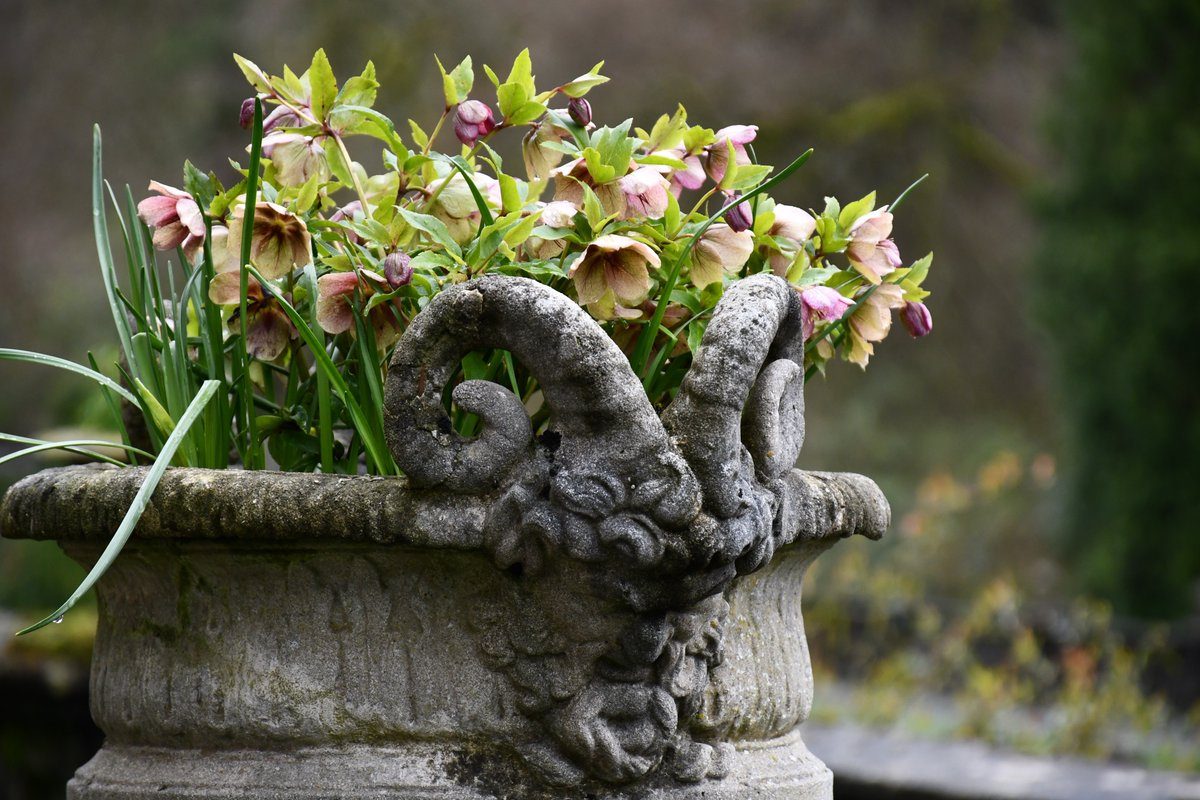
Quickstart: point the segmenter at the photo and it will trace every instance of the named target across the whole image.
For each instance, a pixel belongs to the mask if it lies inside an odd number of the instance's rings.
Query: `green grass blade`
[[[261,452],[256,429],[256,415],[253,408],[253,384],[249,375],[250,357],[247,350],[248,330],[248,271],[254,230],[263,132],[262,100],[255,99],[252,129],[252,140],[247,179],[240,251],[240,292],[239,301],[240,349],[236,360],[240,363],[242,375],[241,389],[246,438],[245,466],[252,469],[261,466]]]
[[[133,447],[101,440],[87,439],[52,441],[30,440],[39,442],[24,449],[0,457],[0,465],[28,455],[54,450],[65,450],[72,453],[85,456],[118,466],[127,466],[124,462],[86,448],[93,447],[111,447],[153,458],[151,454]],[[19,437],[0,434],[0,439],[7,440],[12,440]]]
[[[0,348],[0,360],[7,360],[51,366],[70,371],[89,378],[116,393],[135,405],[139,403],[133,394],[118,383],[99,372],[61,358],[23,350],[7,348]]]
[[[201,388],[149,469],[145,479],[116,532],[92,569],[68,599],[57,610],[38,622],[17,632],[18,636],[33,632],[60,619],[88,592],[111,565],[119,554],[146,508],[154,491],[188,431],[220,386],[219,381],[206,381]]]
[[[910,193],[929,177],[929,173],[925,173],[906,188],[888,207],[888,211],[894,213],[895,209],[905,200]]]
[[[299,313],[283,295],[251,266],[246,269],[261,283],[265,294],[274,298],[285,312],[314,356],[317,369],[324,372],[331,386],[337,393],[351,416],[352,422],[359,433],[369,457],[376,465],[381,474],[395,474],[397,469],[389,451],[381,439],[373,435],[369,416],[360,405],[336,366],[325,351],[322,339],[318,337]]]
[[[131,332],[117,295],[117,281],[111,250],[104,204],[105,187],[102,174],[102,145],[100,128],[97,124],[94,128],[93,150],[92,198],[94,233],[103,280],[108,300],[121,345],[127,359],[132,358]]]

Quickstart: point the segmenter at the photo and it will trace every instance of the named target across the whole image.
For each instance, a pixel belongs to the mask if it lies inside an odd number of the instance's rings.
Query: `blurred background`
[[[315,48],[325,47],[340,78],[374,60],[382,85],[378,107],[394,119],[434,123],[442,103],[433,54],[451,65],[464,55],[503,68],[527,45],[542,84],[570,79],[603,58],[612,81],[589,95],[599,123],[648,123],[680,102],[706,126],[756,122],[760,160],[781,165],[811,145],[816,155],[776,196],[795,205],[820,208],[827,193],[849,201],[877,188],[883,202],[928,171],[897,217],[896,239],[907,262],[933,249],[933,336],[914,342],[898,326],[865,373],[841,362],[808,385],[808,437],[802,467],[860,471],[877,479],[891,499],[895,522],[887,540],[842,543],[813,568],[804,601],[818,682],[816,722],[879,726],[913,737],[981,739],[1024,752],[1071,755],[1200,772],[1200,397],[1193,303],[1200,249],[1191,239],[1200,192],[1199,3],[1007,0],[746,0],[575,0],[478,3],[455,0],[59,2],[5,0],[0,42],[0,172],[6,184],[0,196],[0,344],[80,359],[115,352],[91,231],[89,184],[91,124],[103,127],[107,179],[140,197],[150,178],[179,186],[183,158],[225,176],[247,140],[236,119],[248,87],[230,57],[236,51],[275,73],[286,63],[303,70]],[[80,699],[91,630],[86,609],[72,623],[0,649],[0,797],[60,797],[62,782],[97,746]],[[0,363],[0,431],[30,435],[99,418],[103,401],[86,382],[35,368]],[[58,604],[82,573],[51,545],[0,540],[0,633]],[[0,488],[42,465],[26,461],[0,465]],[[52,714],[35,700],[33,685],[62,701]]]

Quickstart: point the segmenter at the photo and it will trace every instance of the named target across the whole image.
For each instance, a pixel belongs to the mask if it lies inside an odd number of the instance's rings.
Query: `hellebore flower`
[[[290,339],[295,338],[297,333],[283,309],[275,299],[266,297],[261,284],[252,276],[247,276],[247,317],[246,348],[251,357],[265,361],[274,361],[284,352]],[[209,299],[217,305],[240,307],[240,274],[236,271],[223,271],[215,274],[209,286]],[[228,322],[230,329],[240,329],[240,321],[236,310]]]
[[[893,217],[886,206],[861,217],[850,226],[850,242],[847,249],[847,254],[854,268],[871,283],[878,285],[883,276],[903,265],[896,245],[889,237],[892,231]]]
[[[753,225],[753,213],[750,205],[747,201],[742,201],[730,209],[724,216],[725,223],[736,232],[741,232],[751,229]],[[729,196],[728,201],[732,201],[737,199],[738,195]]]
[[[291,108],[280,104],[264,117],[263,124],[264,135],[281,128],[289,128],[300,127],[302,123],[299,115]],[[253,114],[253,106],[251,102],[250,113]]]
[[[455,114],[454,129],[457,138],[464,144],[468,146],[474,146],[477,141],[492,132],[496,126],[492,110],[487,104],[476,100],[468,100],[459,104]]]
[[[693,190],[700,188],[703,184],[705,179],[705,171],[699,155],[689,153],[682,147],[660,151],[659,154],[673,158],[683,162],[685,168],[671,172],[669,176],[671,193],[678,199],[684,189]]]
[[[737,273],[745,264],[754,249],[753,235],[749,230],[735,231],[729,226],[724,224],[714,224],[708,228],[696,243],[692,250],[690,275],[693,283],[699,288],[721,281],[724,273]]]
[[[289,274],[293,269],[303,267],[312,262],[310,233],[302,220],[282,207],[266,201],[255,204],[253,230],[249,257],[251,263],[267,278],[273,280]],[[245,212],[244,207],[239,214],[231,216],[228,227],[225,263],[221,271],[236,272],[239,266],[240,250]]]
[[[406,253],[398,251],[386,256],[383,263],[384,269],[384,275],[389,285],[394,289],[399,288],[411,282],[414,270],[410,263],[412,258]]]
[[[253,121],[255,106],[255,98],[251,97],[244,100],[240,109],[239,116],[239,126],[244,129],[249,129]]]
[[[599,302],[610,289],[617,303],[629,307],[638,306],[646,297],[650,287],[649,267],[660,267],[660,258],[649,245],[625,236],[610,234],[596,238],[573,260],[568,273],[574,281],[579,302],[584,306]]]
[[[879,285],[852,315],[848,326],[849,340],[849,348],[846,355],[847,360],[865,368],[873,351],[873,343],[883,340],[890,330],[892,320],[891,311],[904,305],[903,290],[896,284],[885,283]]]
[[[329,222],[353,221],[355,217],[363,213],[360,200],[354,200],[338,208],[329,218]],[[344,229],[343,231],[349,241],[356,244],[361,243],[362,239],[354,230]]]
[[[800,248],[814,233],[817,221],[807,212],[799,207],[778,203],[774,208],[775,220],[767,233],[783,246],[780,250],[772,248],[768,254],[768,260],[772,271],[776,276],[784,277],[791,266]]]
[[[756,125],[733,125],[718,130],[715,135],[715,141],[706,148],[705,169],[711,179],[718,183],[723,179],[728,166],[728,143],[733,145],[735,164],[742,165],[751,163],[745,145],[754,140],[758,129]]]
[[[815,286],[801,291],[802,311],[802,332],[805,343],[813,337],[817,322],[838,320],[854,302],[832,288],[825,286]]]
[[[913,338],[919,338],[929,334],[932,329],[933,323],[931,313],[924,303],[910,301],[905,303],[901,316],[901,320],[905,327]]]
[[[470,241],[480,225],[481,215],[469,185],[460,173],[454,172],[447,178],[441,178],[433,181],[425,188],[437,198],[428,212],[445,224],[452,238],[461,245]],[[500,188],[497,180],[482,173],[472,175],[473,182],[490,207],[496,208],[500,206]]]
[[[652,167],[641,167],[618,180],[618,186],[623,196],[623,209],[621,213],[622,219],[657,219],[663,216],[669,204],[669,183],[658,170]]]
[[[574,216],[578,213],[578,209],[570,203],[565,201],[554,201],[545,205],[540,212],[540,221],[543,225],[554,228],[569,229],[574,228]],[[555,239],[544,239],[532,235],[525,243],[526,252],[534,258],[539,259],[550,259],[562,254],[566,248],[566,244],[563,240]]]
[[[544,181],[549,177],[553,169],[560,164],[564,156],[561,151],[542,146],[546,143],[561,141],[571,138],[569,131],[552,123],[547,118],[534,127],[522,138],[522,155],[529,181]]]
[[[591,106],[589,101],[582,97],[578,97],[569,99],[567,108],[570,118],[578,125],[584,128],[591,124],[593,115]]]
[[[598,185],[594,182],[583,158],[578,158],[553,170],[555,189],[553,200],[569,202],[579,209],[583,207],[585,194],[582,186],[587,185],[595,192],[606,215],[621,214],[625,209],[626,200],[619,179]]]
[[[142,200],[138,205],[137,213],[144,223],[155,229],[152,239],[155,249],[170,250],[182,245],[190,260],[205,238],[205,227],[200,208],[190,194],[152,180],[147,188],[159,194]]]
[[[331,172],[323,147],[319,139],[298,133],[290,133],[279,131],[267,135],[262,141],[262,154],[271,160],[275,167],[278,179],[283,186],[294,187],[301,186],[315,174],[321,182],[329,179]]]
[[[371,282],[382,285],[388,282],[386,278],[368,270],[356,272],[330,272],[318,278],[316,314],[318,325],[327,332],[334,335],[354,330],[354,311],[350,301],[358,289],[364,300],[376,292]],[[385,303],[376,306],[368,314],[367,318],[374,332],[377,348],[383,350],[395,343],[401,335],[400,325],[389,305]],[[370,281],[360,279],[360,275],[370,278]],[[408,266],[410,279],[412,268]]]

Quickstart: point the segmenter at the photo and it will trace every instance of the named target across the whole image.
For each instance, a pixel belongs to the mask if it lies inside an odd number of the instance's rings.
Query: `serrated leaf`
[[[474,76],[471,57],[467,56],[450,72],[446,71],[439,59],[435,56],[438,68],[442,76],[444,96],[447,108],[454,106],[468,99],[473,86]]]
[[[409,225],[428,234],[449,253],[457,261],[461,261],[462,252],[460,247],[454,240],[446,226],[442,221],[433,216],[412,211],[401,207],[397,211]]]
[[[588,147],[583,152],[583,156],[589,172],[593,180],[598,184],[606,183],[617,177],[617,172],[615,168],[605,163],[599,151],[593,147]]]
[[[423,149],[427,148],[429,141],[429,137],[417,122],[409,118],[408,122],[415,144],[419,147]]]
[[[501,82],[495,72],[486,63],[483,68],[486,75],[496,88],[500,87]]]
[[[319,175],[315,173],[301,186],[295,204],[296,211],[301,214],[307,213],[311,209],[317,198],[319,186]]]
[[[259,92],[269,94],[272,89],[270,81],[267,75],[253,62],[235,53],[233,56],[235,62],[251,85]]]
[[[311,93],[311,106],[314,116],[319,120],[324,120],[332,106],[338,92],[336,80],[329,61],[323,49],[318,49],[314,55],[308,74]]]
[[[520,125],[527,124],[536,120],[542,116],[546,111],[546,107],[543,103],[531,100],[513,111],[512,113],[506,116],[506,120],[512,125]]]
[[[513,65],[505,82],[519,84],[526,92],[527,96],[533,96],[536,92],[532,70],[529,48],[524,48],[515,59]]]
[[[724,180],[721,187],[739,191],[746,191],[756,186],[761,182],[773,171],[773,167],[767,165],[751,164],[749,165],[737,165],[735,173],[735,177],[729,182],[726,188]]]
[[[871,212],[874,208],[877,193],[873,191],[864,197],[850,203],[843,207],[837,217],[839,226],[844,230],[849,230],[851,225],[862,216]]]
[[[503,173],[498,173],[498,179],[501,191],[502,204],[503,210],[507,213],[515,212],[520,210],[522,206],[518,185],[515,179],[508,175]]]
[[[921,286],[927,276],[933,260],[933,253],[931,252],[912,264],[907,279],[917,286]]]
[[[360,106],[369,108],[373,106],[377,96],[378,83],[375,73],[375,68],[372,62],[368,61],[362,75],[349,78],[339,92],[334,105],[341,105]]]
[[[588,72],[563,85],[561,91],[569,97],[576,98],[584,96],[590,89],[609,81],[608,77],[598,74],[604,63],[602,60]]]
[[[497,100],[499,109],[503,117],[507,120],[519,109],[525,106],[530,100],[530,96],[527,90],[522,84],[514,82],[506,82],[497,88]]]

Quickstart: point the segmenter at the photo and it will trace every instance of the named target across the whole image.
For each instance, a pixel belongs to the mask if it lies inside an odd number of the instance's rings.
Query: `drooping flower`
[[[158,194],[140,201],[137,208],[138,215],[144,223],[155,229],[152,239],[155,248],[161,250],[171,250],[182,245],[190,260],[202,244],[205,234],[205,226],[199,206],[190,194],[156,181],[151,181],[148,188]]]
[[[302,186],[315,174],[319,182],[328,180],[332,173],[321,141],[324,137],[313,137],[302,134],[279,131],[266,135],[262,143],[262,154],[270,159],[275,168],[278,181],[285,186],[292,187]]]
[[[849,346],[846,352],[847,360],[865,368],[873,352],[873,343],[883,340],[890,330],[892,319],[891,311],[904,305],[902,288],[895,284],[883,283],[878,285],[868,298],[861,304],[851,317],[848,329]]]
[[[583,158],[578,158],[553,170],[555,190],[553,200],[569,202],[579,209],[583,208],[585,195],[584,186],[591,188],[597,196],[606,215],[621,214],[625,208],[625,193],[621,188],[619,179],[600,184],[593,180]]]
[[[817,221],[806,211],[798,207],[785,204],[777,204],[774,209],[775,219],[768,233],[780,245],[780,249],[771,248],[768,253],[768,261],[773,273],[781,277],[785,276],[801,247],[814,233]]]
[[[932,330],[933,324],[931,313],[924,303],[910,301],[905,303],[901,315],[901,319],[905,327],[913,338],[919,338],[929,334]]]
[[[609,234],[596,238],[573,261],[569,269],[569,275],[574,281],[579,302],[583,305],[598,303],[610,290],[618,303],[627,307],[635,307],[646,299],[650,286],[649,267],[659,268],[660,258],[649,245],[623,235]]]
[[[312,262],[311,236],[303,220],[280,206],[263,200],[255,205],[252,236],[249,260],[266,278],[273,280],[288,274],[294,269],[303,267]],[[225,263],[219,270],[234,272],[238,270],[245,212],[244,208],[239,213],[231,215],[228,227]]]
[[[817,322],[838,320],[854,302],[829,286],[814,286],[801,291],[802,311],[802,334],[806,342],[814,336]]]
[[[539,212],[541,224],[551,228],[570,229],[574,227],[574,218],[579,209],[567,201],[554,201],[545,205]],[[560,239],[546,239],[536,236],[531,236],[524,244],[526,252],[535,259],[549,259],[561,255],[566,248],[566,243]]]
[[[287,347],[289,340],[296,337],[297,333],[290,320],[277,301],[266,296],[262,286],[253,276],[247,276],[247,315],[246,348],[251,357],[265,361],[275,361]],[[240,307],[240,283],[241,277],[237,271],[223,271],[215,274],[209,286],[209,298],[213,303],[224,306]],[[235,311],[227,323],[231,329],[240,330],[239,311]]]
[[[680,161],[684,164],[684,168],[675,170],[669,174],[670,188],[673,195],[678,198],[684,189],[693,190],[700,188],[703,184],[705,179],[705,171],[699,155],[687,152],[682,146],[677,148],[661,151],[657,154],[673,158]]]
[[[496,126],[492,110],[487,104],[476,100],[468,100],[460,103],[455,113],[454,130],[457,137],[466,146],[474,146],[477,141],[492,132]]]
[[[620,216],[626,220],[648,219],[657,219],[663,216],[669,204],[669,183],[658,170],[652,167],[642,167],[621,178],[617,182],[623,197],[623,209]]]
[[[263,128],[264,134],[269,134],[278,129],[299,127],[303,124],[299,115],[291,108],[280,104],[270,112],[263,120]],[[251,106],[251,115],[253,112],[253,106]],[[307,109],[307,105],[302,107]]]
[[[705,170],[711,179],[718,183],[724,178],[729,159],[729,145],[732,144],[736,165],[750,164],[750,158],[745,146],[756,138],[758,125],[733,125],[718,130],[715,135],[715,141],[706,148]]]
[[[549,178],[553,169],[561,163],[564,154],[559,150],[543,146],[547,143],[562,141],[571,137],[569,131],[554,124],[547,118],[537,125],[532,127],[522,140],[522,155],[529,181],[543,181]]]
[[[693,247],[690,273],[692,282],[699,288],[722,280],[724,273],[736,274],[745,264],[753,251],[754,243],[753,235],[749,230],[735,231],[728,225],[718,223],[709,227]]]
[[[896,245],[889,237],[892,231],[893,217],[885,206],[861,217],[852,224],[849,231],[850,242],[847,248],[847,255],[855,269],[872,284],[879,284],[883,277],[903,265]]]
[[[481,220],[479,208],[470,187],[460,173],[454,172],[447,178],[436,179],[425,188],[436,197],[429,213],[443,222],[454,240],[461,245],[469,242],[478,230]],[[496,179],[482,173],[476,173],[471,177],[476,188],[491,208],[498,208],[501,204],[499,183]]]
[[[356,272],[332,272],[319,277],[317,283],[318,294],[316,310],[317,322],[324,331],[335,335],[355,330],[354,313],[351,301],[357,290],[364,300],[376,292],[376,285],[386,285],[386,278],[368,270],[360,270]],[[402,331],[400,324],[387,302],[375,306],[366,317],[372,328],[377,346],[380,350],[386,349],[398,340]]]

